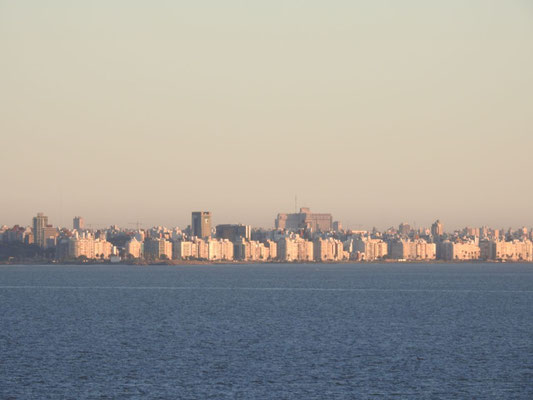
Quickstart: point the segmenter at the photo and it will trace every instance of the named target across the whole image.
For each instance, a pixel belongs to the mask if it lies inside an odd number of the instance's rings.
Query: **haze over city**
[[[347,227],[386,228],[404,221],[426,227],[439,217],[451,229],[467,226],[533,226],[532,150],[533,134],[533,5],[529,0],[432,2],[292,1],[95,1],[91,2],[0,0],[0,93],[2,145],[2,187],[0,225],[28,224],[37,211],[44,211],[58,226],[69,226],[73,215],[83,215],[92,226],[127,225],[140,221],[144,225],[187,226],[192,210],[212,210],[216,223],[241,223],[272,228],[276,213],[294,211],[296,194],[299,206],[330,213]]]

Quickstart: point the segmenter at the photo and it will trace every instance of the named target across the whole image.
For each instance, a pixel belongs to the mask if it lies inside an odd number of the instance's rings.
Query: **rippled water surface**
[[[533,399],[533,265],[440,265],[391,264],[387,265],[290,265],[214,266],[0,266],[0,399],[26,399],[143,398],[174,399],[372,399],[380,398],[434,399]]]

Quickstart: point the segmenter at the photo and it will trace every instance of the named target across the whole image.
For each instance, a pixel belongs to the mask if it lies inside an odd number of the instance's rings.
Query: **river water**
[[[533,399],[533,264],[420,264],[292,265],[274,264],[270,265],[125,266],[0,266],[0,399],[20,399],[322,399]]]

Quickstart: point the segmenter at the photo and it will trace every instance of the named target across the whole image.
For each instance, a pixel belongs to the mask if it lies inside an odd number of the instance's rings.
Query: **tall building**
[[[192,212],[191,231],[192,236],[195,236],[201,238],[208,238],[211,234],[211,213],[207,211],[201,211],[197,212]]]
[[[38,246],[44,248],[45,246],[45,229],[48,224],[48,217],[41,212],[36,215],[33,219],[33,223],[34,241]]]
[[[76,216],[73,220],[73,229],[80,231],[85,229],[84,217]]]
[[[442,222],[441,224],[440,220],[438,220],[434,222],[431,227],[431,233],[433,236],[433,237],[437,238],[443,235],[444,234]]]
[[[275,227],[278,229],[297,230],[304,229],[308,229],[316,232],[317,231],[327,232],[332,230],[333,219],[331,214],[325,214],[311,213],[309,208],[300,208],[300,212],[291,214],[279,213],[275,221]]]

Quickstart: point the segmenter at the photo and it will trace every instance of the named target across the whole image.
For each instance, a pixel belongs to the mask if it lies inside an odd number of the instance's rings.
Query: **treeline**
[[[18,262],[28,260],[52,260],[55,256],[55,249],[43,249],[34,244],[27,244],[20,242],[0,242],[0,262]]]

